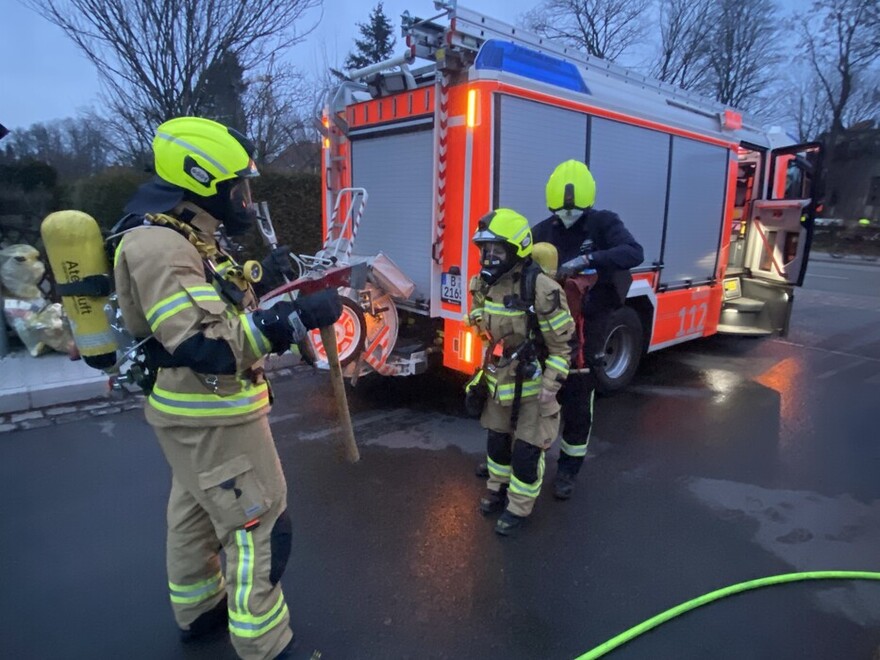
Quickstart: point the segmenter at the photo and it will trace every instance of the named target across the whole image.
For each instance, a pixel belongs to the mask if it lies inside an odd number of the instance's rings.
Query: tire
[[[644,331],[639,315],[634,309],[625,306],[615,310],[609,315],[606,336],[604,344],[605,358],[604,366],[596,368],[595,373],[598,392],[606,395],[615,393],[625,388],[635,375],[643,353]]]

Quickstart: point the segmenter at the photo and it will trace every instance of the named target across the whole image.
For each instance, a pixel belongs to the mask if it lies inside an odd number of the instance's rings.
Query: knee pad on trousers
[[[487,437],[487,454],[495,461],[503,465],[509,465],[511,460],[511,436],[506,433],[500,433],[489,429]]]
[[[514,444],[511,464],[513,473],[521,482],[532,484],[536,482],[538,478],[538,468],[542,450],[538,447],[518,439]]]
[[[270,536],[271,559],[269,581],[274,586],[280,580],[286,568],[291,551],[292,541],[292,525],[290,517],[286,510],[280,514],[273,527]]]

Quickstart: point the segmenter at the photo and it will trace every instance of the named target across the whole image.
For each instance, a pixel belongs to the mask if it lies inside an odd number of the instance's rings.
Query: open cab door
[[[724,279],[724,302],[718,331],[727,334],[756,335],[787,334],[793,300],[793,287],[802,285],[805,276],[819,196],[819,176],[821,172],[821,144],[810,143],[773,150],[770,155],[770,170],[768,181],[767,198],[754,200],[749,211],[742,273]]]

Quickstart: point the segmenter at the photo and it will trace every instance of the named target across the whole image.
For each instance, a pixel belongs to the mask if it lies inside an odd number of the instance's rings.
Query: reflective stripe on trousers
[[[586,456],[591,435],[592,421],[594,414],[595,391],[591,389],[589,393],[589,406],[586,412],[588,416],[586,420],[579,420],[582,426],[584,421],[586,422],[587,431],[583,438],[583,444],[576,444],[570,443],[565,440],[565,436],[570,434],[565,433],[565,428],[563,431],[563,436],[560,446],[560,451],[566,455],[575,458],[582,459]],[[566,401],[562,405],[575,405]],[[564,409],[564,413],[569,411]]]
[[[511,474],[510,481],[509,492],[531,498],[538,498],[542,484],[545,466],[545,453],[541,451],[537,469],[537,480],[533,483],[527,483],[518,479],[515,472]]]
[[[170,600],[174,603],[183,604],[196,604],[208,600],[212,598],[225,589],[225,582],[221,573],[218,573],[210,578],[188,585],[175,584],[169,581]]]
[[[256,616],[251,613],[248,605],[254,578],[255,554],[253,540],[249,531],[239,529],[234,537],[238,554],[236,585],[233,601],[229,609],[229,631],[238,637],[253,638],[261,636],[285,620],[285,615],[289,612],[282,593],[278,588],[278,597],[269,611],[262,615]]]

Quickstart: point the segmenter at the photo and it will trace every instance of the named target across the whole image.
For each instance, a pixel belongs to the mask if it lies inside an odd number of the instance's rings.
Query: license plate
[[[444,302],[461,305],[461,276],[459,275],[446,272],[441,273],[441,300]]]

